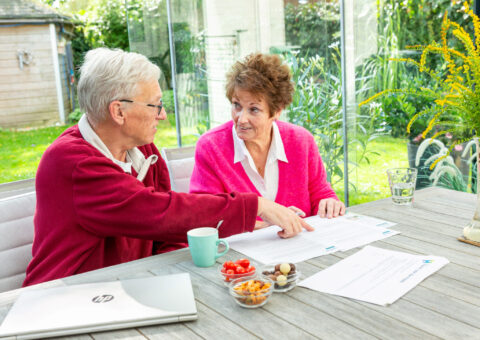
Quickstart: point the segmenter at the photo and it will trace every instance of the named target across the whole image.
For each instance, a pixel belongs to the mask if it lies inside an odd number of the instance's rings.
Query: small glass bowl
[[[268,264],[261,267],[260,272],[262,277],[268,278],[274,282],[274,287],[273,291],[279,293],[287,292],[294,288],[297,284],[301,276],[301,272],[295,269],[294,273],[286,275],[281,274],[287,279],[280,282],[274,278],[274,274],[263,274],[266,272],[274,273],[276,264]],[[296,264],[294,264],[295,268],[296,268]]]
[[[256,275],[256,269],[251,272],[248,272],[240,274],[227,274],[222,272],[223,265],[218,266],[218,272],[220,275],[222,279],[225,286],[229,286],[231,282],[237,279],[241,278],[252,277]]]
[[[234,299],[236,303],[245,308],[257,308],[263,306],[267,301],[273,292],[273,287],[274,283],[268,278],[257,276],[247,277],[237,279],[232,281],[229,286],[229,293]],[[242,285],[247,287],[242,290]]]

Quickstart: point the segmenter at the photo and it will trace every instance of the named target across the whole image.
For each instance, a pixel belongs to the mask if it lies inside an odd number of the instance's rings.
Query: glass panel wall
[[[425,143],[420,147],[421,142],[443,130],[450,130],[449,122],[438,121],[426,136],[421,136],[436,113],[428,111],[434,100],[418,94],[427,91],[439,91],[439,82],[427,72],[421,72],[416,62],[421,63],[422,47],[434,41],[441,45],[442,22],[445,11],[449,11],[447,16],[470,32],[471,27],[463,10],[463,2],[446,0],[433,2],[422,0],[401,1],[389,0],[345,0],[345,26],[347,47],[346,51],[347,101],[351,102],[347,109],[349,125],[349,141],[355,144],[349,146],[349,182],[352,189],[350,203],[358,203],[390,196],[385,169],[395,167],[414,167],[418,168],[417,190],[435,184],[458,190],[472,190],[472,167],[468,160],[469,154],[461,156],[466,144],[459,145],[452,150],[448,173],[442,175],[430,169],[432,162],[444,153],[454,141],[466,138],[461,131],[456,134],[445,133],[433,144]],[[435,53],[429,53],[424,65],[442,78],[447,69],[445,60]],[[375,94],[385,90],[390,91],[358,108],[358,105]],[[420,114],[407,132],[408,122],[419,112]],[[456,48],[455,42],[448,47]]]
[[[170,0],[172,38],[174,43],[175,77],[176,89],[177,111],[180,117],[181,145],[194,145],[199,136],[210,128],[209,109],[205,55],[204,20],[202,12],[202,0]]]
[[[286,111],[287,118],[290,122],[304,127],[312,133],[316,141],[327,172],[328,181],[331,183],[339,198],[343,198],[344,194],[343,183],[344,165],[342,91],[342,82],[340,40],[340,3],[336,1],[285,1],[285,31],[287,45],[289,49],[282,53],[290,66],[295,84],[295,93],[293,102]]]
[[[462,3],[458,1],[442,0],[434,2],[423,0],[398,1],[392,0],[316,0],[170,0],[171,35],[175,52],[171,59],[170,50],[166,0],[128,0],[128,25],[131,50],[144,54],[160,66],[164,74],[161,85],[169,118],[163,124],[156,142],[162,147],[177,145],[173,79],[176,84],[177,113],[180,126],[182,145],[193,145],[202,133],[231,119],[231,106],[225,96],[225,74],[234,62],[253,52],[274,53],[280,54],[291,68],[295,85],[294,102],[281,114],[283,119],[304,127],[314,135],[327,170],[329,180],[341,199],[348,193],[350,205],[390,196],[386,172],[386,168],[415,166],[415,155],[421,141],[421,134],[431,117],[424,116],[416,120],[407,134],[407,124],[414,115],[429,106],[429,101],[413,94],[417,88],[432,85],[429,78],[410,63],[392,60],[392,58],[411,58],[419,61],[420,52],[416,49],[406,49],[408,45],[424,45],[440,38],[443,11],[448,10],[452,19],[463,26],[466,18],[461,11]],[[419,159],[417,189],[431,184],[433,179],[425,161],[440,150],[429,148]],[[412,94],[385,95],[358,107],[366,99],[381,91],[390,89],[412,90]],[[471,187],[471,167],[458,157],[455,162],[463,175],[465,187]],[[448,144],[449,140],[462,137],[446,135],[442,142]],[[342,31],[344,39],[342,75]],[[348,177],[347,189],[343,184]],[[172,74],[172,58],[175,70]],[[340,19],[343,14],[343,27]]]
[[[217,126],[231,119],[231,106],[225,95],[225,74],[235,62],[254,52],[271,53],[279,54],[291,68],[296,89],[292,104],[282,113],[282,119],[304,127],[313,134],[317,142],[327,170],[328,177],[341,198],[343,194],[343,147],[341,97],[340,32],[340,16],[339,3],[334,1],[262,0],[247,0],[243,1],[229,0],[219,1],[215,0],[189,1],[172,0],[173,22],[201,17],[198,21],[204,24],[195,35],[196,39],[194,55],[200,56],[194,66],[197,76],[194,80],[200,90],[191,93],[207,100],[202,106],[207,114],[201,116],[203,120],[195,119],[192,111],[179,110],[182,119],[182,136],[188,135],[184,130],[184,111],[191,121],[189,127],[197,127],[195,132],[202,133],[199,127],[207,129]],[[179,100],[192,97],[188,93],[182,92],[180,84],[182,80],[178,71],[177,83]],[[192,57],[191,53],[182,54],[176,51],[175,55],[177,63],[187,61]],[[184,31],[174,27],[173,36],[184,35]],[[195,5],[184,6],[187,2]]]
[[[203,69],[207,83],[209,118],[210,128],[219,125],[231,119],[231,106],[225,95],[225,75],[234,62],[253,52],[258,51],[268,53],[272,47],[285,45],[283,0],[277,0],[264,1],[252,0],[239,1],[233,0],[217,1],[213,0],[201,0],[204,29],[202,33],[205,60]],[[184,2],[176,0],[179,4]]]
[[[209,118],[207,88],[205,68],[205,56],[202,8],[202,0],[170,1],[171,25],[173,31],[169,32],[168,14],[168,2],[164,0],[127,0],[127,6],[128,26],[130,50],[145,55],[153,62],[159,66],[162,71],[160,82],[163,93],[163,101],[167,114],[167,120],[159,124],[159,130],[155,139],[157,146],[164,147],[173,147],[178,145],[180,140],[182,146],[194,145],[199,136],[210,127]],[[172,57],[169,37],[173,42],[173,48],[175,52]],[[181,131],[181,139],[177,135],[177,131]],[[176,65],[172,69],[172,59]]]
[[[182,141],[183,145],[194,143],[200,134],[231,119],[231,106],[225,95],[225,75],[234,62],[253,52],[274,53],[280,54],[291,68],[296,88],[293,103],[281,114],[283,119],[307,128],[315,137],[328,172],[329,179],[343,197],[343,151],[341,97],[340,30],[339,3],[335,1],[261,0],[238,1],[234,0],[171,0],[172,24],[172,33],[175,44],[175,75]],[[161,67],[165,75],[164,93],[168,94],[172,86],[170,60],[165,56],[168,51],[166,1],[158,0],[146,0],[142,3],[130,0],[129,14],[130,49],[147,55]],[[170,127],[175,124],[174,119],[169,119]]]
[[[163,93],[163,104],[167,113],[167,120],[160,122],[155,139],[155,143],[159,148],[166,147],[176,147],[177,143],[176,122],[174,100],[172,85],[172,78],[168,32],[167,8],[165,0],[126,0],[128,30],[130,51],[139,53],[145,55],[154,63],[159,66],[162,72],[160,83]]]

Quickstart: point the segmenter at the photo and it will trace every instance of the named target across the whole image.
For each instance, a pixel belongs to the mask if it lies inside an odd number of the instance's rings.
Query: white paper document
[[[350,219],[348,220],[356,221],[361,223],[379,227],[388,228],[397,224],[397,223],[392,222],[372,217],[358,214],[356,213],[348,212],[345,214],[345,218]]]
[[[232,236],[227,239],[231,248],[248,256],[262,263],[285,262],[301,262],[315,257],[332,253],[339,250],[344,251],[357,247],[397,234],[398,232],[384,228],[367,224],[352,220],[345,216],[332,219],[322,218],[318,216],[311,216],[304,220],[316,229],[311,232],[304,231],[293,238],[286,239],[282,239],[276,234],[281,228],[274,226],[259,230],[252,233],[248,233]]]
[[[390,305],[430,275],[437,271],[449,262],[446,258],[442,257],[426,255],[413,255],[406,253],[388,250],[371,246],[367,246],[355,254],[304,280],[298,285],[314,290],[381,305]]]

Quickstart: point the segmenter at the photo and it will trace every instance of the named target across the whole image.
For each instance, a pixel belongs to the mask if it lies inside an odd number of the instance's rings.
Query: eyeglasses
[[[163,103],[161,100],[160,105],[148,104],[141,103],[132,101],[133,100],[122,99],[118,101],[122,102],[135,103],[143,105],[150,107],[156,108],[158,109],[157,116],[160,116],[163,107]]]

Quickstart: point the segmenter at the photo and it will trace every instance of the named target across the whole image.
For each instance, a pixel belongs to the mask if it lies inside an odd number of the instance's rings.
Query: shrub
[[[78,108],[75,109],[75,110],[71,112],[68,116],[68,121],[71,123],[77,123],[80,119],[84,113],[83,111],[82,111]]]

